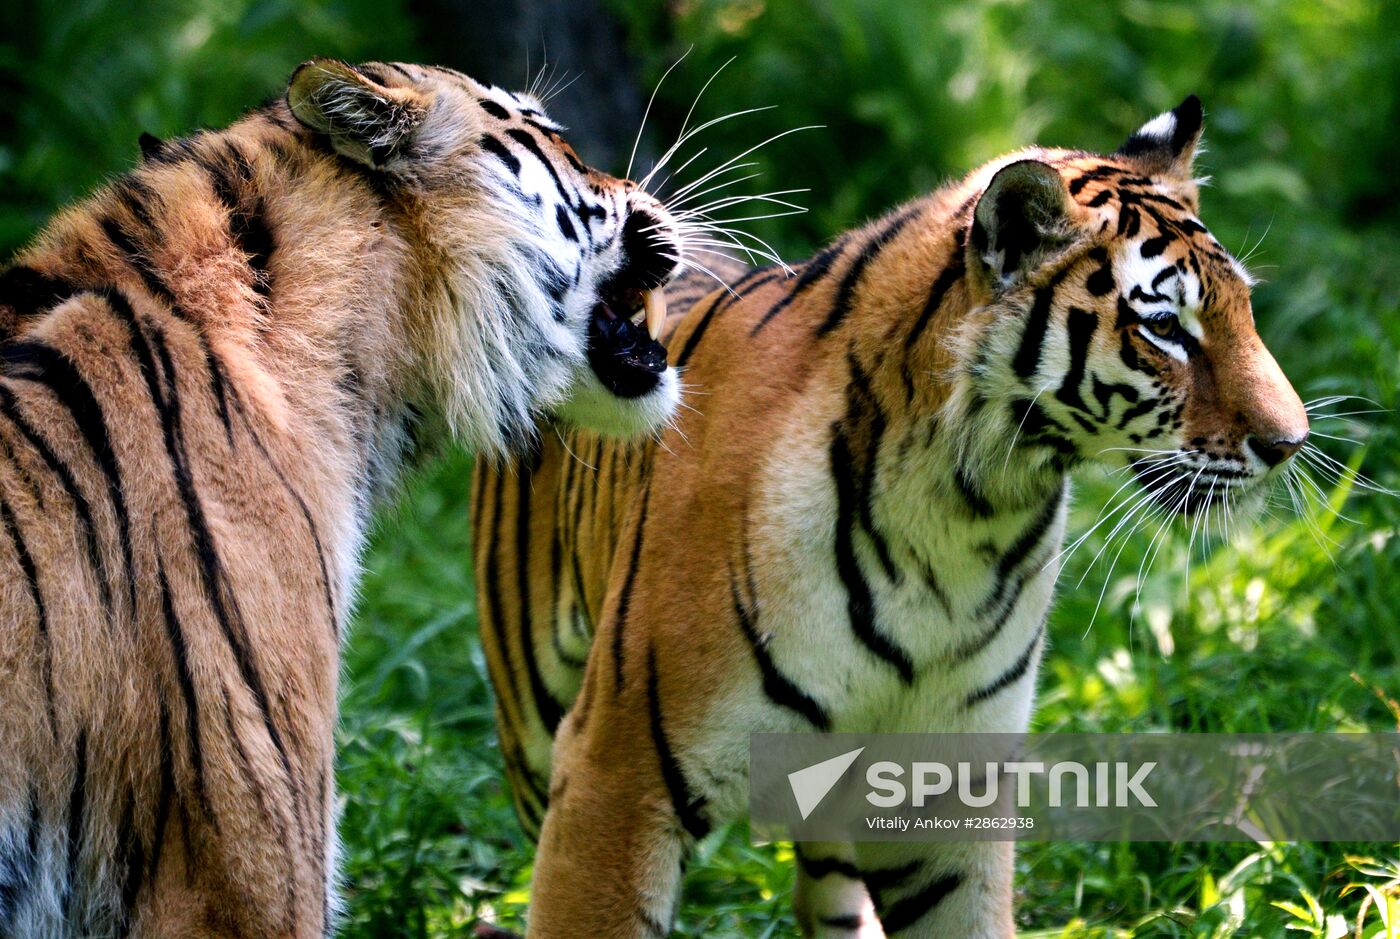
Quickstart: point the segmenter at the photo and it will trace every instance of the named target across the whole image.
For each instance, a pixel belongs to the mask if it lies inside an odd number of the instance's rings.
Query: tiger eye
[[[1172,338],[1177,333],[1178,325],[1175,315],[1146,321],[1145,325],[1155,335],[1164,339]]]

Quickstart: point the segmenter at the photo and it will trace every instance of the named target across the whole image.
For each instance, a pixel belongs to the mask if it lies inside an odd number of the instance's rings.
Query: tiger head
[[[1110,157],[1067,151],[1030,151],[984,169],[967,237],[967,264],[988,325],[974,342],[972,378],[984,399],[1009,401],[1010,430],[1032,455],[1029,465],[1060,470],[1088,460],[1129,466],[1158,502],[1180,513],[1196,513],[1227,498],[1232,506],[1264,489],[1256,484],[1278,473],[1309,436],[1305,407],[1255,330],[1248,274],[1198,220],[1198,193],[1191,166],[1202,128],[1202,106],[1194,96],[1142,126]]]
[[[670,418],[679,400],[679,385],[656,338],[665,313],[661,290],[678,266],[681,248],[676,222],[661,204],[634,184],[588,167],[580,160],[537,99],[476,82],[454,70],[395,63],[352,65],[325,59],[304,63],[292,76],[285,100],[293,117],[367,176],[399,228],[407,232],[403,249],[420,285],[404,313],[425,393],[452,428],[476,448],[502,455],[532,437],[538,416],[548,415],[604,432],[628,434],[654,430]]]

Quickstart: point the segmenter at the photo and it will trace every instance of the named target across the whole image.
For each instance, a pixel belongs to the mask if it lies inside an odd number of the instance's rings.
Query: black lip
[[[587,332],[587,356],[589,364],[605,388],[620,398],[635,398],[647,394],[659,384],[661,375],[667,368],[666,348],[650,337],[645,330],[625,317],[616,315],[607,303],[601,302],[595,306],[589,321]]]

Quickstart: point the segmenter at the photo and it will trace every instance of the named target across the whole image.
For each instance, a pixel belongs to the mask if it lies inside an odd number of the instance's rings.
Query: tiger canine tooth
[[[663,288],[656,288],[645,293],[643,300],[646,324],[649,335],[654,340],[658,338],[665,320],[667,309],[665,296]]]

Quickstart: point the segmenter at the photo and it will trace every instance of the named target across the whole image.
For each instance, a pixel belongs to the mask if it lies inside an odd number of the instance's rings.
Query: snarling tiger
[[[1009,155],[836,241],[794,269],[756,268],[698,301],[689,278],[673,289],[672,362],[696,393],[675,427],[655,442],[631,446],[566,431],[505,470],[481,465],[474,480],[481,626],[497,696],[501,739],[520,816],[539,839],[529,917],[531,937],[660,937],[671,929],[686,845],[743,810],[752,732],[1021,731],[1027,726],[1066,517],[1069,471],[1089,462],[1127,465],[1164,511],[1197,514],[1228,497],[1235,507],[1259,493],[1309,433],[1304,407],[1254,330],[1248,274],[1200,223],[1192,163],[1203,121],[1195,97],[1144,125],[1113,155],[1036,148]],[[805,936],[1003,937],[1012,934],[1010,845],[885,843],[800,846],[795,910]]]
[[[447,430],[483,452],[507,454],[529,438],[542,414],[611,432],[654,429],[671,414],[678,392],[675,372],[637,319],[663,320],[656,291],[670,275],[682,247],[671,215],[638,187],[583,166],[536,99],[485,86],[449,69],[314,60],[295,71],[285,96],[222,130],[164,142],[143,137],[141,165],[56,219],[0,278],[0,936],[319,937],[333,929],[336,855],[332,766],[338,651],[370,508],[421,439]]]

